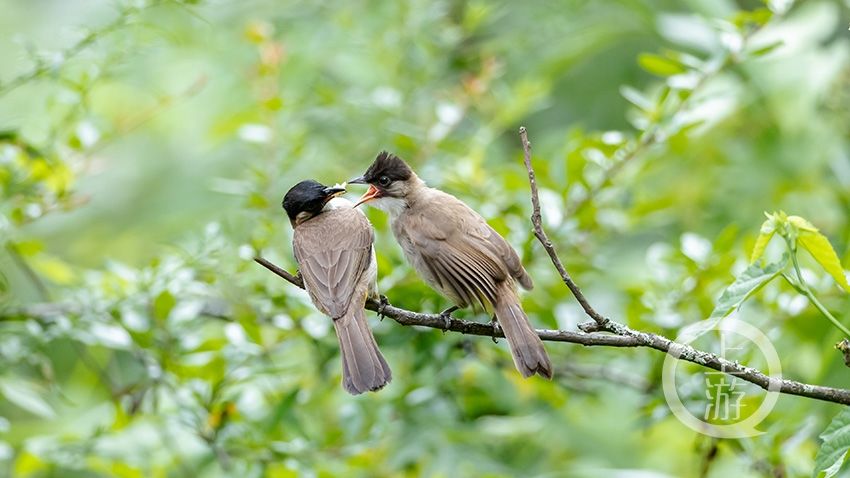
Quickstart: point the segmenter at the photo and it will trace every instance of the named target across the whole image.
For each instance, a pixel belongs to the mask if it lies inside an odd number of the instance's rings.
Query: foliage
[[[352,398],[341,389],[337,345],[327,319],[313,309],[307,296],[251,262],[258,252],[293,271],[290,228],[278,205],[287,188],[305,176],[332,183],[360,174],[379,150],[390,149],[411,162],[425,180],[458,196],[479,211],[518,249],[537,286],[524,296],[524,306],[538,327],[572,329],[585,319],[530,232],[528,191],[516,130],[522,123],[531,133],[545,226],[571,273],[599,311],[639,329],[675,336],[684,325],[733,314],[763,330],[780,353],[787,378],[848,389],[848,369],[831,345],[843,336],[850,299],[844,267],[850,252],[850,165],[847,158],[850,55],[844,3],[827,1],[746,3],[651,0],[526,2],[228,2],[155,0],[2,4],[0,47],[0,447],[0,476],[601,476],[805,476],[828,469],[838,474],[846,451],[846,409],[798,397],[782,397],[755,438],[712,440],[677,422],[664,402],[660,379],[663,356],[652,351],[546,344],[558,369],[554,382],[520,379],[505,344],[370,320],[395,377],[382,392]],[[382,215],[369,213],[376,232],[381,289],[396,306],[437,312],[447,305],[407,267]],[[697,384],[682,399],[698,409],[707,405],[702,368],[686,368]],[[732,359],[759,368],[759,354],[746,349]],[[794,211],[774,213],[758,228],[763,210]]]
[[[820,437],[824,441],[818,452],[816,459],[814,476],[823,476],[826,478],[830,478],[836,475],[839,471],[845,459],[847,451],[850,450],[850,409],[844,408],[832,421]]]

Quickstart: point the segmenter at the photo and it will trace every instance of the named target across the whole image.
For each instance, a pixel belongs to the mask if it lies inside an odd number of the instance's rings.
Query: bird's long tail
[[[548,355],[539,336],[536,334],[520,304],[520,300],[514,287],[509,281],[504,281],[498,287],[495,308],[495,314],[508,342],[516,367],[525,378],[537,373],[544,377],[551,379],[553,375],[551,363]]]
[[[333,321],[340,346],[342,359],[343,373],[342,383],[345,390],[354,395],[360,394],[367,391],[376,391],[382,388],[391,381],[392,376],[390,368],[379,350],[366,318],[365,311],[362,307],[353,306],[347,315]]]

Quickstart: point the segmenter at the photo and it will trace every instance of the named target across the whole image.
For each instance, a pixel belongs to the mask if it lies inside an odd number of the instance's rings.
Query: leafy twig
[[[594,200],[596,196],[610,184],[615,176],[622,170],[625,165],[631,162],[646,150],[658,143],[661,136],[662,122],[665,118],[671,118],[683,111],[691,104],[696,92],[703,88],[710,80],[721,72],[726,67],[741,60],[732,52],[726,52],[722,58],[707,69],[700,71],[696,81],[690,89],[688,97],[679,101],[665,117],[659,116],[658,120],[646,127],[637,140],[631,142],[619,150],[620,158],[614,158],[613,164],[604,171],[601,179],[582,197],[578,199],[568,206],[565,212],[565,217],[573,217],[586,206]],[[743,34],[741,50],[745,48],[748,40],[762,28],[758,27],[750,30]]]
[[[58,57],[64,62],[76,56],[96,41],[103,36],[116,30],[124,25],[127,21],[132,10],[125,10],[114,20],[101,28],[91,31],[76,43],[69,48],[59,53]],[[40,77],[55,69],[55,64],[39,60],[33,69],[26,73],[20,75],[5,83],[0,83],[0,97],[27,83]]]
[[[785,239],[790,252],[792,262],[796,277],[796,284],[793,284],[788,276],[783,274],[784,279],[793,285],[796,290],[802,294],[838,329],[845,334],[845,337],[850,337],[850,331],[834,317],[818,299],[808,286],[803,277],[798,261],[796,248],[792,243],[790,238],[786,236]]]

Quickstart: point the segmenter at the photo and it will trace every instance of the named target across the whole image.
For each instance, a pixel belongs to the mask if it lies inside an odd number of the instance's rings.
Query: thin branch
[[[608,319],[597,312],[586,299],[578,286],[572,279],[560,260],[552,244],[542,227],[542,218],[535,174],[531,162],[531,144],[527,136],[527,131],[525,127],[520,127],[519,133],[521,138],[524,156],[524,161],[528,174],[531,191],[531,198],[533,210],[531,221],[534,229],[534,233],[543,246],[564,283],[568,287],[588,316],[593,319],[604,329]]]
[[[660,335],[635,331],[609,320],[609,326],[621,331],[625,328],[629,332],[617,335],[597,332],[590,333],[561,330],[539,329],[535,331],[544,341],[573,343],[585,346],[624,347],[646,347],[672,354],[680,360],[691,362],[737,377],[766,389],[777,380],[758,371],[728,360],[720,356],[677,343]],[[467,335],[487,337],[505,337],[501,329],[490,324],[459,319],[450,317],[447,328],[445,318],[439,314],[421,313],[400,308],[371,299],[366,301],[365,308],[392,319],[404,326],[417,326],[456,332]],[[788,380],[780,380],[777,388],[782,393],[807,397],[834,403],[850,405],[850,390],[814,385]],[[23,318],[40,320],[48,324],[58,315],[79,313],[78,309],[70,305],[56,304],[37,304],[18,310],[0,310],[0,322],[19,320]],[[257,262],[299,288],[304,288],[300,278],[260,257]],[[215,319],[232,320],[223,312],[216,312]]]
[[[116,30],[124,25],[128,20],[129,14],[132,10],[122,12],[115,20],[100,28],[91,31],[76,43],[67,49],[59,53],[58,56],[62,62],[66,62],[76,56],[92,44],[101,37]],[[56,66],[50,62],[39,60],[34,68],[28,72],[20,75],[7,82],[0,84],[0,97],[21,86],[54,70]]]
[[[803,294],[829,321],[847,337],[850,337],[850,330],[834,317],[818,299],[808,286],[803,276],[797,257],[797,248],[790,238],[785,237],[785,241],[791,253],[792,262],[797,278],[797,290]]]
[[[300,274],[294,275],[272,263],[264,258],[257,256],[253,260],[275,274],[296,286],[303,289],[305,288]]]
[[[660,121],[646,128],[636,141],[618,151],[620,158],[614,158],[613,164],[604,171],[601,179],[583,196],[568,206],[565,212],[565,217],[573,217],[596,198],[596,196],[612,183],[615,176],[622,170],[624,166],[636,159],[646,150],[659,143],[661,136],[662,138]],[[688,108],[697,96],[695,93],[704,88],[706,84],[729,66],[739,62],[739,58],[733,52],[727,52],[725,57],[714,66],[701,71],[687,98],[680,101],[667,113],[666,117],[672,117]],[[745,49],[752,36],[763,27],[757,27],[743,34],[741,52]]]
[[[754,384],[766,390],[772,385],[782,393],[801,396],[831,402],[850,405],[850,390],[814,385],[788,380],[779,380],[768,376],[755,369],[744,366],[708,352],[701,351],[687,345],[679,344],[665,337],[656,334],[634,331],[625,326],[604,318],[604,330],[617,334],[576,332],[564,330],[536,329],[537,336],[546,341],[574,343],[587,346],[628,347],[646,347],[673,354],[678,359],[698,364],[739,378]],[[366,301],[365,308],[392,319],[404,326],[418,326],[456,332],[463,334],[487,337],[505,337],[501,329],[490,324],[464,320],[450,317],[448,324],[443,316],[406,310],[386,303],[370,299]],[[299,277],[284,270],[261,257],[256,257],[255,261],[294,285],[303,289],[303,284]],[[579,290],[578,292],[583,301],[587,303]]]
[[[638,343],[634,346],[648,347],[671,354],[678,359],[693,362],[715,370],[729,374],[757,385],[765,390],[777,385],[780,392],[838,403],[847,404],[850,399],[850,390],[812,385],[786,380],[780,380],[766,375],[755,369],[741,365],[714,354],[701,351],[687,345],[680,344],[660,335],[633,330],[625,325],[610,320],[598,313],[589,303],[578,286],[571,278],[557,255],[553,245],[543,229],[535,175],[531,162],[531,147],[525,127],[520,127],[519,133],[524,153],[524,162],[528,173],[533,211],[531,218],[535,234],[547,252],[553,264],[560,274],[564,282],[585,311],[596,322],[579,326],[590,336],[596,336],[596,331],[607,331],[624,338],[632,338]]]
[[[619,159],[615,159],[612,165],[605,170],[600,181],[596,184],[582,197],[566,208],[565,217],[573,217],[592,201],[596,198],[596,196],[612,183],[613,179],[624,166],[629,163],[637,157],[646,149],[652,146],[656,143],[658,136],[656,128],[641,135],[637,143],[631,144],[629,148],[620,150],[621,155]]]

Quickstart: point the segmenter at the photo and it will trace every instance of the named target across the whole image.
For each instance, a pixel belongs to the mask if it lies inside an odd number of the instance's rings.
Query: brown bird
[[[377,297],[377,269],[373,246],[374,230],[362,211],[353,208],[351,202],[338,196],[346,191],[340,187],[327,187],[313,180],[305,180],[296,185],[286,193],[282,203],[293,228],[293,250],[306,289],[314,305],[323,313],[332,318],[339,342],[342,359],[342,383],[345,390],[355,395],[368,391],[379,390],[391,381],[391,371],[380,351],[367,322],[363,304],[368,296]]]
[[[348,183],[369,184],[369,188],[357,204],[367,203],[388,213],[394,235],[409,262],[430,286],[457,304],[443,313],[446,320],[451,311],[462,307],[479,305],[486,310],[495,312],[495,317],[505,334],[517,369],[527,378],[536,373],[548,378],[552,378],[552,367],[542,342],[535,332],[522,308],[517,292],[517,283],[525,289],[531,289],[533,284],[514,249],[478,214],[454,196],[427,186],[402,159],[382,151],[363,176],[353,179]]]

